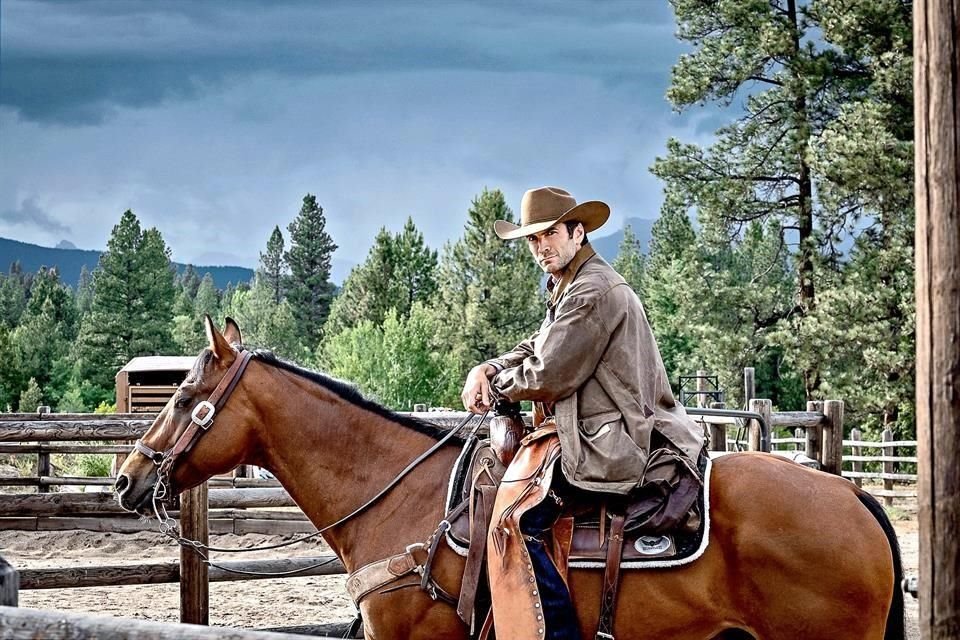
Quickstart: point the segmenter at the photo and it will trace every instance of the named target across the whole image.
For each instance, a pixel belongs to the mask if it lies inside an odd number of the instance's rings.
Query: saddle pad
[[[712,470],[712,462],[704,456],[702,467],[704,481],[703,488],[698,497],[698,504],[701,522],[697,530],[676,532],[665,535],[650,535],[640,532],[626,533],[621,564],[621,569],[647,569],[676,567],[691,563],[700,557],[708,547],[710,519],[709,493]],[[570,568],[603,569],[605,565],[607,541],[600,547],[597,525],[584,527],[575,525],[573,543],[568,564]]]

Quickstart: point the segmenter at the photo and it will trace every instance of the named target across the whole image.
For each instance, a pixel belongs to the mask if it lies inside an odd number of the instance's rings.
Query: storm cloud
[[[656,217],[663,188],[647,171],[671,134],[692,142],[707,136],[702,127],[709,114],[676,115],[663,98],[672,65],[682,51],[667,0],[591,2],[337,2],[222,0],[189,1],[22,0],[0,4],[0,164],[0,235],[47,245],[65,238],[83,248],[101,248],[123,211],[131,208],[146,226],[158,226],[179,262],[255,264],[275,224],[285,232],[305,193],[315,193],[325,209],[340,261],[361,262],[380,226],[397,231],[409,215],[436,249],[461,233],[471,199],[485,188],[501,188],[514,208],[527,188],[548,184],[566,187],[581,199],[602,198],[613,206],[612,227],[629,216]],[[15,224],[13,213],[23,212],[27,202],[59,224]]]

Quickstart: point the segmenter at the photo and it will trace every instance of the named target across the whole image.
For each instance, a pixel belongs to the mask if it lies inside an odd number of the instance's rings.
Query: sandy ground
[[[344,587],[345,575],[266,580],[251,580],[210,583],[210,625],[263,628],[352,620],[357,612]],[[179,547],[167,538],[153,533],[120,534],[79,531],[57,532],[1,531],[0,536],[0,552],[15,568],[75,567],[167,561],[179,559]],[[70,589],[21,591],[19,603],[23,607],[57,609],[172,622],[179,622],[179,584],[78,588]],[[305,542],[270,551],[243,553],[243,559],[250,559],[322,555],[331,553],[324,543]],[[211,544],[224,547],[249,547],[280,542],[283,538],[249,534],[212,536]],[[228,554],[214,554],[214,560],[237,560],[239,556]]]
[[[223,582],[210,584],[210,624],[216,625],[259,628],[346,621],[354,617],[355,609],[344,589],[344,576],[317,577]],[[178,548],[164,537],[152,533],[116,534],[78,531],[62,532],[29,532],[1,531],[0,536],[0,553],[17,568],[32,568],[103,565],[171,560],[179,557]],[[20,606],[58,609],[164,621],[178,621],[178,584],[20,591]],[[902,519],[895,521],[902,548],[904,568],[907,574],[916,574],[918,562],[918,526],[915,516],[907,512],[897,512]],[[250,558],[260,558],[321,555],[329,552],[323,543],[307,542],[276,550],[243,554]],[[282,540],[274,537],[252,535],[214,535],[214,544],[227,547],[248,547]],[[908,638],[919,638],[917,627],[917,601],[907,595]]]

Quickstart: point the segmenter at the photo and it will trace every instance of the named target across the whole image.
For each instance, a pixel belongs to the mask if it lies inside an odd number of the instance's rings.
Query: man
[[[526,191],[521,204],[521,225],[497,220],[494,231],[504,240],[524,238],[535,260],[550,277],[547,284],[550,297],[545,318],[539,330],[509,352],[472,368],[461,392],[465,408],[478,414],[489,408],[496,397],[514,402],[533,400],[536,426],[555,427],[560,446],[559,473],[553,473],[552,500],[542,500],[531,509],[528,492],[519,527],[526,549],[519,549],[518,562],[524,564],[527,551],[536,577],[527,632],[521,630],[526,609],[518,610],[516,602],[500,606],[494,598],[494,621],[501,638],[579,638],[576,619],[565,582],[546,553],[543,538],[558,515],[565,493],[574,489],[625,495],[641,484],[653,448],[670,449],[680,463],[693,468],[704,445],[704,433],[674,400],[659,351],[639,299],[622,277],[594,252],[586,234],[600,228],[609,217],[609,206],[596,200],[578,204],[567,191],[552,186]],[[547,623],[544,631],[540,610]]]

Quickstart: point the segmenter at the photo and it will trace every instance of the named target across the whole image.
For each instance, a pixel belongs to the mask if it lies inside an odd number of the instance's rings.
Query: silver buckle
[[[215,406],[208,401],[204,400],[197,404],[193,410],[191,416],[192,421],[200,427],[206,430],[213,421],[216,410]],[[207,411],[203,415],[199,415],[202,410]]]

